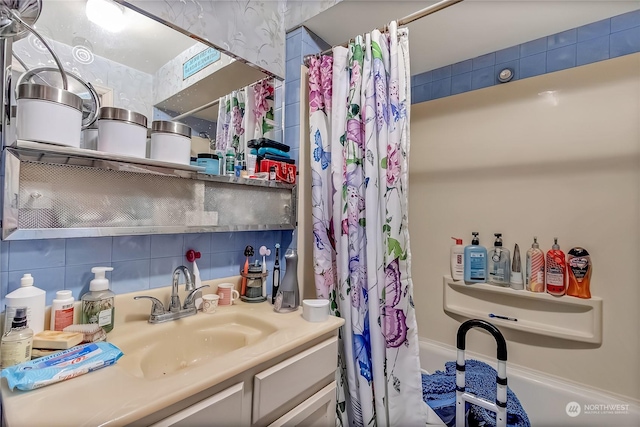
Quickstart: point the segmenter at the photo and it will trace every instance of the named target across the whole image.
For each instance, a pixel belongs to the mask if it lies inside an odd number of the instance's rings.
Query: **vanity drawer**
[[[254,376],[252,422],[256,423],[277,409],[293,400],[298,400],[308,397],[333,380],[337,366],[337,337],[333,337],[296,355]]]

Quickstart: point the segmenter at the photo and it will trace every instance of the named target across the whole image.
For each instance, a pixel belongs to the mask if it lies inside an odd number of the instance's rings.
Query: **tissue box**
[[[276,171],[276,180],[293,184],[296,182],[297,170],[296,165],[277,161],[264,159],[260,161],[259,168],[259,172],[269,172],[271,167],[275,165]]]

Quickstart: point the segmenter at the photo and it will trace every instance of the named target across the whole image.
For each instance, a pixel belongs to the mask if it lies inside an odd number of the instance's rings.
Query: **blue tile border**
[[[530,41],[412,76],[411,80],[413,104],[458,94],[499,84],[498,75],[503,69],[508,68],[515,72],[512,81],[554,72],[634,53],[640,52],[640,9],[630,12]]]

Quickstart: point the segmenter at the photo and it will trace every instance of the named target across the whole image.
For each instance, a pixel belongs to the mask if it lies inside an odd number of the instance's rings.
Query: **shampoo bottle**
[[[590,280],[592,272],[592,265],[590,255],[584,248],[578,247],[573,247],[568,253],[567,259],[568,269],[568,280],[567,295],[587,299],[591,298],[590,287]]]
[[[110,332],[114,326],[114,311],[115,313],[114,300],[115,294],[109,290],[109,282],[105,275],[106,271],[112,271],[113,267],[92,267],[91,272],[95,274],[95,278],[90,282],[90,291],[81,296],[82,306],[82,324],[97,324],[102,327],[106,332]]]
[[[452,237],[453,240],[455,240],[455,244],[451,246],[450,253],[450,259],[451,275],[454,281],[462,281],[464,278],[464,248],[462,244],[464,240]]]
[[[472,243],[464,248],[464,278],[465,282],[470,283],[485,282],[487,279],[487,249],[479,245],[478,232],[473,232]]]
[[[495,239],[494,247],[490,250],[488,258],[488,263],[489,283],[501,286],[509,286],[511,273],[510,262],[510,253],[508,249],[503,248],[503,243],[501,238],[502,234],[500,233],[495,233],[496,241]]]
[[[566,293],[566,267],[565,254],[560,249],[560,247],[557,242],[559,238],[554,238],[554,244],[550,250],[546,253],[546,292],[552,295],[561,296]]]
[[[44,330],[45,321],[46,293],[45,291],[34,286],[34,280],[31,274],[24,274],[20,282],[21,287],[6,295],[5,299],[6,303],[6,311],[4,332],[8,332],[11,328],[11,323],[15,316],[17,307],[26,307],[26,316],[27,326],[36,334]]]
[[[33,331],[27,327],[27,307],[21,307],[15,309],[15,315],[11,324],[10,332],[4,333],[0,342],[0,352],[2,369],[11,366],[31,360],[33,337]]]
[[[526,272],[525,277],[526,289],[532,292],[545,292],[545,257],[543,251],[539,249],[539,245],[537,241],[537,237],[534,237],[534,241],[531,247],[527,252],[526,257]]]

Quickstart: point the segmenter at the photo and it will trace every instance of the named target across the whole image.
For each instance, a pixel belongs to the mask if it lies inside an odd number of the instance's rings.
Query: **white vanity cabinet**
[[[187,427],[204,425],[225,427],[232,426],[260,427],[267,426],[335,426],[335,406],[336,392],[335,373],[337,366],[338,341],[335,335],[331,334],[262,364],[203,392],[170,406],[161,411],[137,421],[131,424],[138,426],[168,427],[173,426]]]
[[[242,425],[243,403],[244,382],[240,382],[193,405],[154,424],[153,427],[183,427],[213,425],[228,426],[237,426]]]

